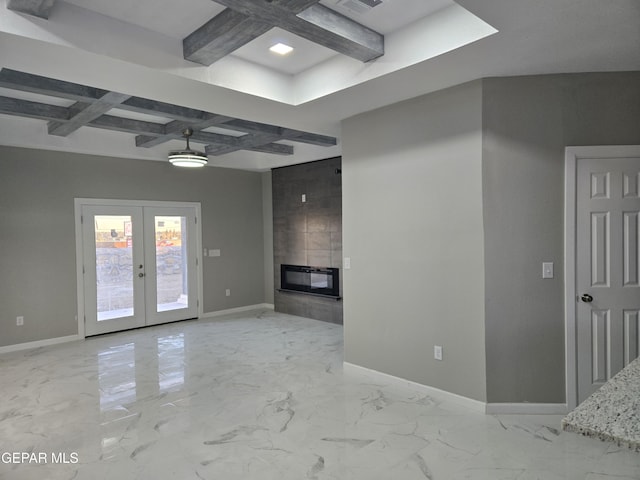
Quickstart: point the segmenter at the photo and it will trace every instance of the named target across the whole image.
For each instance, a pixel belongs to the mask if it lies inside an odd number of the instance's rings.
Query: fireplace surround
[[[342,257],[341,162],[340,156],[331,159],[272,169],[274,268],[274,311],[343,325],[342,285],[343,287]],[[310,293],[299,290],[284,289],[281,283],[282,264],[287,265],[336,268],[338,272],[332,285],[339,297],[329,295]]]

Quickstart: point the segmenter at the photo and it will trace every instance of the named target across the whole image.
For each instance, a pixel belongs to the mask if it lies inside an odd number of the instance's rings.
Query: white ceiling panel
[[[122,109],[114,108],[110,110],[107,114],[123,118],[156,123],[166,124],[173,120],[166,117],[158,116],[130,111]]]
[[[219,127],[209,127],[204,129],[201,131],[212,133],[237,137],[240,137],[246,135],[246,133],[235,130],[231,130]]]
[[[338,54],[334,51],[279,28],[273,28],[268,32],[235,51],[233,55],[240,58],[287,74],[294,75],[306,70]],[[281,55],[271,52],[269,48],[278,43],[283,43],[294,48],[292,52],[286,55]]]
[[[134,0],[66,0],[67,2],[86,9],[163,34],[182,39],[201,26],[224,9],[224,7],[210,0]]]

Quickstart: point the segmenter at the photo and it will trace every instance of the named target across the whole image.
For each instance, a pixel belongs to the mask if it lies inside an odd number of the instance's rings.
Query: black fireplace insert
[[[339,296],[339,268],[331,268],[282,264],[281,267],[281,290],[307,293],[338,298]]]

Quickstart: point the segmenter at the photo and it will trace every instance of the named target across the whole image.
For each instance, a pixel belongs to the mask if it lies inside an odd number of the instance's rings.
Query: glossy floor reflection
[[[358,374],[343,374],[341,326],[266,311],[220,319],[184,322],[89,339],[85,341],[0,356],[0,479],[61,479],[352,480],[473,480],[640,479],[640,454],[599,441],[560,431],[561,416],[491,416]],[[5,453],[45,454],[47,462],[15,463]]]

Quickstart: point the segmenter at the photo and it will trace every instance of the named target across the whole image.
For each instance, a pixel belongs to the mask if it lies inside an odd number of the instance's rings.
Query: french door
[[[97,204],[93,202],[80,205],[81,235],[82,286],[85,336],[94,335],[198,317],[197,229],[197,207],[165,203],[143,204]]]

